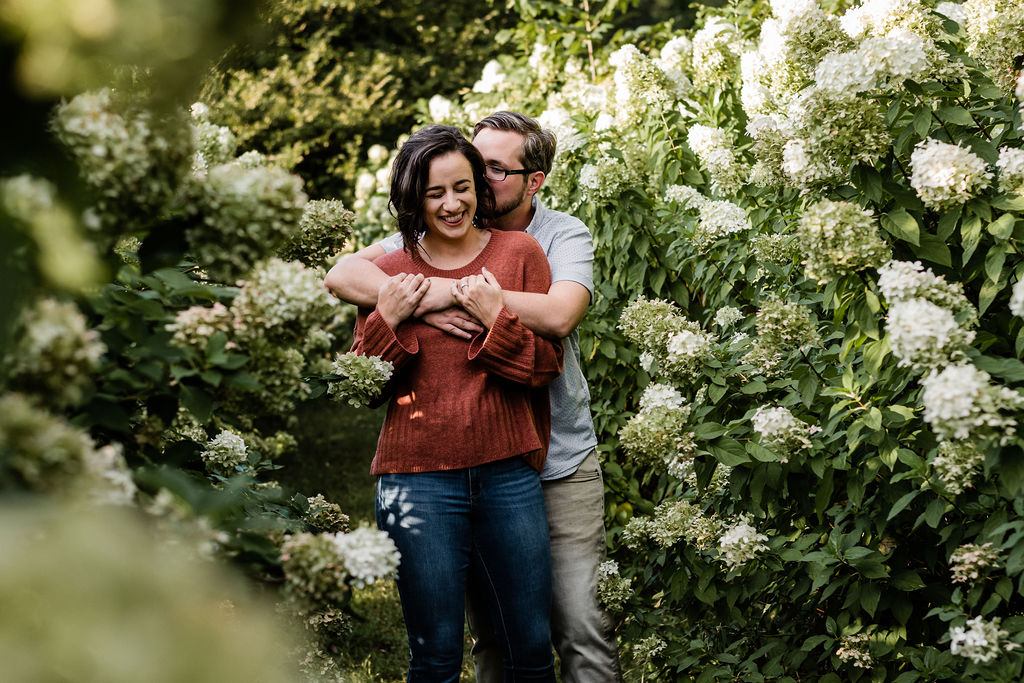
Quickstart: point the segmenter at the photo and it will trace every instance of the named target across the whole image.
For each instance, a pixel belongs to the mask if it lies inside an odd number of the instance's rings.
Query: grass
[[[299,442],[298,454],[278,461],[283,468],[276,473],[283,486],[310,496],[321,492],[328,500],[339,504],[350,519],[353,528],[361,524],[374,525],[374,495],[375,479],[369,472],[380,428],[387,409],[359,409],[324,399],[303,404],[296,412],[297,426],[292,430]],[[399,683],[405,680],[408,657],[407,639],[397,590],[393,580],[377,582],[364,589],[354,589],[352,607],[354,613],[353,630],[340,657],[346,681],[353,683]],[[475,682],[469,650],[470,642],[467,635],[462,681]]]

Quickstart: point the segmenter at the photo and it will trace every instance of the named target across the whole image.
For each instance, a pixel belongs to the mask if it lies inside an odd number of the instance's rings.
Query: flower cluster
[[[344,400],[356,407],[366,406],[379,397],[384,387],[392,376],[393,364],[375,356],[362,356],[350,353],[338,354],[332,362],[332,372],[341,378],[337,381],[332,381],[328,387],[328,394],[337,400]]]
[[[489,93],[500,91],[507,79],[500,62],[492,59],[485,64],[480,79],[473,85],[473,91],[479,93]]]
[[[946,143],[931,138],[917,144],[911,156],[911,174],[910,183],[926,206],[935,209],[946,209],[966,202],[979,194],[988,187],[993,176],[984,160],[973,152],[958,145]]]
[[[713,547],[721,534],[722,526],[721,522],[717,517],[703,514],[700,508],[687,501],[665,501],[657,506],[654,516],[650,518],[634,517],[630,519],[623,531],[623,540],[627,547],[635,549],[648,539],[654,540],[659,546],[666,548],[674,546],[681,538],[701,551],[706,551]]]
[[[63,420],[37,407],[27,398],[20,394],[13,393],[0,395],[0,451],[4,456],[0,461],[0,483],[12,476],[33,490],[44,492],[64,492],[70,490],[84,471],[95,450],[94,442],[86,433]]]
[[[245,280],[238,282],[242,290],[232,303],[231,312],[240,336],[244,338],[266,338],[273,341],[293,341],[303,338],[309,331],[331,317],[336,302],[322,284],[323,274],[318,270],[305,267],[301,262],[288,262],[274,257],[256,265]]]
[[[605,203],[614,200],[627,189],[639,184],[642,176],[639,167],[628,159],[624,161],[618,157],[605,154],[595,163],[586,163],[580,171],[579,184],[588,202]]]
[[[929,7],[919,0],[866,0],[861,4],[848,10],[840,19],[840,23],[846,33],[855,39],[868,35],[882,35],[894,29],[900,28],[912,31],[921,36],[934,36],[940,33],[939,21],[931,13]]]
[[[767,350],[785,353],[795,349],[804,350],[819,343],[820,339],[814,319],[808,309],[794,302],[789,302],[776,298],[770,298],[762,304],[757,314],[756,328],[760,344]]]
[[[906,79],[921,80],[931,69],[928,53],[928,42],[918,34],[908,30],[897,28],[882,36],[867,38],[852,52],[827,54],[818,65],[815,72],[816,84],[825,90],[836,93],[856,93],[871,90],[880,85],[898,86]]]
[[[248,456],[248,449],[243,439],[240,435],[229,430],[223,430],[215,437],[207,442],[206,449],[200,454],[209,471],[226,476],[232,474],[247,464]]]
[[[999,174],[999,188],[1001,192],[1020,194],[1024,194],[1024,149],[1008,148],[1000,148],[996,167]]]
[[[749,241],[749,251],[758,263],[769,263],[781,266],[785,266],[794,262],[800,255],[800,245],[793,235],[785,233],[758,233]]]
[[[1024,280],[1020,280],[1013,285],[1011,296],[1009,303],[1009,309],[1013,315],[1020,317],[1024,317]]]
[[[923,299],[952,311],[960,323],[966,327],[974,327],[977,322],[977,311],[964,294],[963,285],[959,283],[946,281],[945,276],[937,275],[930,269],[925,269],[919,261],[912,262],[892,260],[879,269],[878,287],[883,296],[890,304],[915,299]]]
[[[385,532],[366,526],[362,526],[349,533],[326,534],[333,543],[347,573],[351,585],[362,588],[380,578],[391,576],[398,568],[400,556],[394,542]]]
[[[918,372],[966,359],[966,352],[975,338],[975,332],[960,326],[952,312],[925,299],[907,299],[891,303],[887,316],[887,326],[893,355],[899,359],[898,367],[909,367]]]
[[[630,579],[620,576],[618,563],[612,559],[600,564],[597,571],[597,586],[598,596],[602,604],[611,612],[621,611],[625,603],[629,600],[633,593]]]
[[[952,627],[949,632],[950,642],[950,647],[952,654],[967,658],[976,663],[987,663],[995,659],[1005,652],[1011,651],[1020,647],[1017,643],[1004,641],[1009,634],[1007,631],[1000,629],[1000,618],[994,617],[991,621],[987,621],[980,615],[967,621],[965,626]]]
[[[698,252],[704,252],[720,239],[729,235],[743,231],[751,227],[744,209],[733,202],[727,201],[707,201],[699,206],[699,219],[690,242]]]
[[[739,309],[729,306],[725,306],[717,310],[714,321],[717,325],[724,328],[732,325],[744,319],[744,315]]]
[[[123,454],[123,447],[119,444],[109,444],[97,449],[89,451],[85,454],[83,483],[87,497],[93,504],[102,505],[129,506],[134,505],[138,489]]]
[[[287,261],[299,261],[309,267],[317,268],[324,267],[328,260],[340,251],[351,234],[354,215],[339,200],[313,200],[306,203],[299,224],[299,228],[277,252],[278,256]]]
[[[687,421],[691,408],[684,404],[681,396],[673,389],[664,385],[650,385],[641,401],[641,409],[620,430],[619,437],[626,452],[639,463],[656,467],[660,471],[668,470],[672,476],[684,479],[692,468],[693,455],[696,449],[693,433],[689,429]]]
[[[166,325],[166,329],[173,334],[175,341],[183,345],[193,346],[199,349],[205,349],[206,345],[211,337],[219,332],[229,336],[234,328],[234,319],[230,309],[220,302],[216,302],[210,307],[198,305],[192,306],[177,313],[174,321]],[[231,348],[235,348],[237,344],[229,343]]]
[[[687,134],[687,143],[710,174],[712,189],[722,195],[730,195],[740,189],[749,175],[749,169],[738,159],[730,138],[724,130],[702,125],[693,125]]]
[[[278,168],[261,166],[251,167],[235,162],[210,167],[204,181],[190,183],[187,207],[195,223],[186,233],[190,250],[215,281],[232,283],[251,269],[254,264],[284,245],[298,231],[307,199],[300,178]]]
[[[801,217],[798,226],[799,244],[805,255],[804,263],[806,276],[815,279],[820,283],[825,283],[870,267],[878,267],[889,259],[889,248],[880,236],[871,213],[846,202],[824,199],[807,208]]]
[[[677,203],[690,210],[698,210],[709,200],[697,190],[689,186],[683,185],[671,185],[666,188],[665,193],[665,201]]]
[[[947,366],[943,371],[933,370],[922,380],[924,409],[923,418],[932,428],[941,441],[992,436],[1004,444],[1015,432],[1017,417],[1002,414],[1003,411],[1014,412],[1024,405],[1024,398],[1016,391],[989,383],[989,374],[969,364]]]
[[[660,112],[668,108],[689,90],[689,82],[681,72],[676,74],[676,80],[671,79],[657,63],[642,53],[633,44],[626,44],[614,52],[609,58],[609,64],[615,68],[614,76],[616,112],[619,125],[626,126],[640,122],[647,111]]]
[[[931,459],[930,464],[942,486],[950,493],[954,495],[959,495],[967,488],[972,487],[972,480],[983,467],[985,456],[974,441],[966,440],[946,440],[939,443],[935,456]]]
[[[779,453],[781,462],[786,463],[790,454],[812,447],[809,435],[820,431],[820,427],[810,427],[805,423],[797,419],[787,408],[779,406],[769,408],[761,405],[752,417],[752,428],[760,437],[761,443]]]
[[[783,168],[783,151],[787,141],[775,116],[758,115],[748,121],[746,132],[753,142],[750,150],[756,161],[751,170],[749,182],[761,187],[780,188],[785,184],[787,176]]]
[[[742,41],[735,26],[718,17],[712,17],[706,23],[694,36],[692,42],[692,62],[695,86],[702,87],[724,83],[733,77],[739,53],[742,47]]]
[[[871,669],[874,661],[868,649],[871,638],[870,634],[855,634],[851,635],[843,636],[840,641],[840,645],[836,652],[836,656],[843,662],[858,668]]]
[[[764,542],[768,540],[767,536],[760,534],[750,523],[749,516],[740,516],[736,522],[728,527],[721,535],[718,545],[721,560],[732,569],[740,567],[760,553],[769,549]]]
[[[319,532],[338,533],[344,533],[349,531],[349,516],[343,513],[339,505],[328,501],[322,494],[307,498],[308,508],[304,516],[306,523]]]
[[[571,113],[564,108],[556,107],[545,110],[537,119],[539,124],[553,133],[557,141],[556,154],[560,158],[585,146],[587,139],[585,135],[579,131],[577,125],[573,122]]]
[[[80,401],[85,390],[92,386],[91,374],[95,371],[107,350],[98,332],[89,328],[86,320],[75,304],[51,299],[43,299],[22,310],[15,333],[13,349],[3,358],[9,386],[38,395],[56,406],[66,406]]]
[[[1014,61],[1017,56],[1024,53],[1024,9],[1017,0],[967,0],[962,4],[965,15],[965,27],[968,37],[966,51],[988,69],[994,80],[1000,87],[1007,91],[1014,87],[1014,78],[1017,72]]]
[[[173,197],[189,168],[191,155],[190,132],[183,117],[159,122],[147,111],[135,108],[118,98],[112,91],[106,89],[81,94],[56,108],[52,124],[58,138],[77,163],[81,176],[98,197],[97,216],[101,218],[100,226],[110,231],[110,242],[122,227],[116,219],[123,216],[141,216],[148,219],[159,212]]]
[[[649,300],[642,296],[626,306],[620,317],[619,327],[629,340],[641,347],[642,352],[656,362],[662,372],[678,382],[690,381],[697,376],[706,360],[712,355],[712,339],[701,328],[699,324],[685,318],[679,308],[670,302],[656,299]]]
[[[650,664],[654,658],[660,655],[662,651],[664,651],[668,644],[660,637],[656,635],[651,635],[636,642],[632,648],[632,654],[634,661],[643,663],[646,665]]]
[[[362,587],[394,573],[400,561],[400,555],[391,539],[384,532],[364,527],[347,534],[321,534],[301,533],[288,537],[281,546],[281,559],[285,577],[285,594],[293,598],[316,603],[344,601],[351,585]]]
[[[229,128],[212,123],[209,119],[209,109],[205,104],[197,102],[191,106],[192,124],[192,139],[194,150],[192,162],[192,173],[201,179],[206,173],[210,166],[228,162],[234,157],[237,145],[237,138]]]
[[[991,570],[1002,565],[999,551],[993,548],[991,542],[980,545],[971,543],[960,546],[954,550],[949,559],[949,565],[954,583],[973,583],[983,577]]]

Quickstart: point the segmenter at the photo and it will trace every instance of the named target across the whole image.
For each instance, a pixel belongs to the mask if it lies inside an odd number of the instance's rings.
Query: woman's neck
[[[490,240],[491,234],[488,230],[473,229],[460,240],[447,240],[429,232],[422,237],[419,243],[420,257],[431,266],[441,269],[450,270],[462,267],[471,262],[484,248]]]

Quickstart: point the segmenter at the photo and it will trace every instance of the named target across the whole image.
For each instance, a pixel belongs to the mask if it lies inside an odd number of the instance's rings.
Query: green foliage
[[[222,60],[216,72],[208,80],[202,96],[214,110],[213,118],[236,132],[242,148],[258,150],[276,158],[282,165],[300,173],[313,197],[334,196],[351,198],[356,169],[373,143],[390,143],[414,122],[416,100],[436,93],[453,95],[471,84],[480,67],[500,49],[493,41],[494,32],[512,25],[516,17],[482,2],[429,3],[421,2],[382,4],[365,0],[290,0],[270,5],[262,15],[267,39],[236,48]]]

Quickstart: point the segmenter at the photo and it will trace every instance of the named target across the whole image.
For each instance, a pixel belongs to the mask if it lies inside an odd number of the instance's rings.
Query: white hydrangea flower
[[[1009,306],[1010,312],[1019,317],[1024,317],[1024,280],[1020,280],[1013,285]]]
[[[557,150],[559,155],[569,153],[586,145],[586,137],[580,133],[572,119],[569,111],[561,108],[552,108],[544,111],[537,119],[541,126],[551,130],[557,141]]]
[[[929,463],[942,486],[950,493],[958,496],[973,485],[973,479],[983,468],[985,455],[972,440],[947,440],[940,442],[935,455]]]
[[[744,317],[743,313],[738,309],[733,307],[726,306],[721,308],[717,311],[714,319],[715,323],[721,327],[727,327],[743,319]]]
[[[328,385],[328,394],[337,400],[344,400],[356,407],[366,406],[380,395],[383,388],[390,379],[393,372],[393,364],[376,356],[363,356],[350,352],[343,354],[337,354],[332,363],[332,373],[343,378]]]
[[[599,599],[609,611],[616,612],[620,610],[633,594],[630,579],[620,576],[618,563],[613,560],[607,560],[599,565],[597,572],[597,590]]]
[[[230,474],[238,467],[247,463],[248,450],[244,441],[240,435],[229,430],[223,430],[206,444],[207,449],[200,454],[209,469],[222,474]]]
[[[861,634],[843,636],[840,640],[840,647],[836,650],[836,655],[842,662],[850,664],[856,668],[871,669],[873,665],[874,660],[869,651],[868,646],[871,639],[870,634]]]
[[[712,187],[718,193],[728,195],[737,191],[743,184],[748,174],[748,169],[737,157],[731,139],[724,130],[699,124],[691,127],[687,136],[687,143],[711,175]]]
[[[923,419],[929,424],[940,440],[963,439],[978,435],[991,434],[1004,442],[1016,432],[1016,417],[1001,414],[1001,411],[1017,411],[1023,403],[1024,399],[1016,391],[989,383],[989,374],[969,364],[949,366],[941,371],[933,370],[921,382],[924,388],[922,400],[924,405]]]
[[[890,252],[888,247],[881,237],[871,213],[849,203],[824,199],[806,208],[798,224],[799,237],[798,244],[805,254],[805,272],[808,277],[816,279],[821,284],[870,267],[877,267],[887,260]]]
[[[751,228],[745,209],[730,201],[713,201],[709,200],[701,205],[699,209],[699,220],[692,239],[693,247],[699,251],[703,251],[723,237]]]
[[[893,302],[890,306],[886,320],[893,354],[899,359],[898,367],[910,367],[917,372],[962,360],[966,357],[965,352],[975,338],[975,331],[961,327],[950,310],[923,299],[916,298]]]
[[[967,0],[962,4],[966,15],[964,24],[968,38],[966,49],[968,53],[986,67],[996,83],[1005,90],[1013,89],[1016,70],[1013,59],[1024,52],[1024,6],[1017,0]]]
[[[480,79],[476,82],[472,88],[473,92],[484,93],[491,93],[499,90],[506,80],[506,76],[500,63],[496,60],[492,59],[485,64]]]
[[[1024,149],[1010,148],[1000,148],[996,167],[999,173],[999,188],[1001,192],[1024,194]]]
[[[134,505],[137,489],[132,474],[125,461],[122,444],[109,444],[94,451],[87,452],[84,464],[89,479],[88,488],[88,495],[91,501],[97,504],[106,505],[129,506]]]
[[[691,210],[699,210],[702,205],[709,201],[707,198],[694,188],[686,185],[671,185],[666,188],[665,193],[665,201],[678,203],[682,206]]]
[[[651,383],[644,391],[639,403],[639,408],[641,412],[650,412],[653,408],[662,407],[670,409],[680,409],[685,406],[685,402],[680,392],[670,385],[657,383]]]
[[[323,286],[321,273],[298,262],[272,258],[256,265],[246,280],[240,282],[241,292],[235,299],[231,307],[235,320],[242,322],[244,336],[280,336],[288,332],[307,330],[328,318],[335,304],[329,293]]]
[[[965,627],[952,627],[949,632],[951,653],[980,664],[990,662],[1004,653],[1019,648],[1018,644],[1004,640],[1010,635],[1007,631],[1000,629],[1000,618],[994,617],[991,621],[987,621],[980,615],[967,621]]]
[[[976,196],[989,186],[993,175],[984,160],[971,151],[956,144],[945,143],[931,138],[917,144],[911,156],[911,174],[910,183],[924,203],[931,208],[943,209],[964,203]]]
[[[961,319],[964,326],[973,327],[977,321],[977,311],[964,294],[963,285],[957,282],[947,282],[944,276],[937,276],[930,268],[925,270],[920,261],[905,261],[891,260],[879,269],[878,287],[883,297],[891,304],[916,298],[928,300],[937,305],[948,309]]]
[[[998,549],[994,549],[991,542],[980,545],[971,543],[962,545],[955,549],[949,559],[949,565],[954,583],[962,583],[967,584],[974,583],[988,573],[991,569],[1001,566],[1001,558]]]
[[[362,588],[378,579],[392,575],[398,568],[401,556],[394,542],[386,532],[366,526],[362,526],[348,533],[327,534],[335,547],[353,586]]]
[[[724,82],[732,76],[740,42],[738,32],[734,26],[720,17],[711,17],[701,29],[697,31],[693,38],[692,45],[693,70],[696,84],[701,87]]]
[[[935,9],[939,13],[954,21],[962,26],[966,24],[967,13],[963,5],[957,2],[946,2],[938,2]]]
[[[760,406],[751,419],[753,429],[760,437],[763,444],[779,452],[781,462],[788,462],[788,455],[812,446],[809,436],[820,431],[820,427],[812,427],[797,419],[788,408],[778,406],[772,407]]]
[[[768,547],[765,543],[769,538],[759,532],[751,525],[749,516],[741,515],[736,522],[726,529],[719,539],[718,546],[721,554],[720,559],[731,569],[736,569],[755,557],[759,553],[766,551]]]

